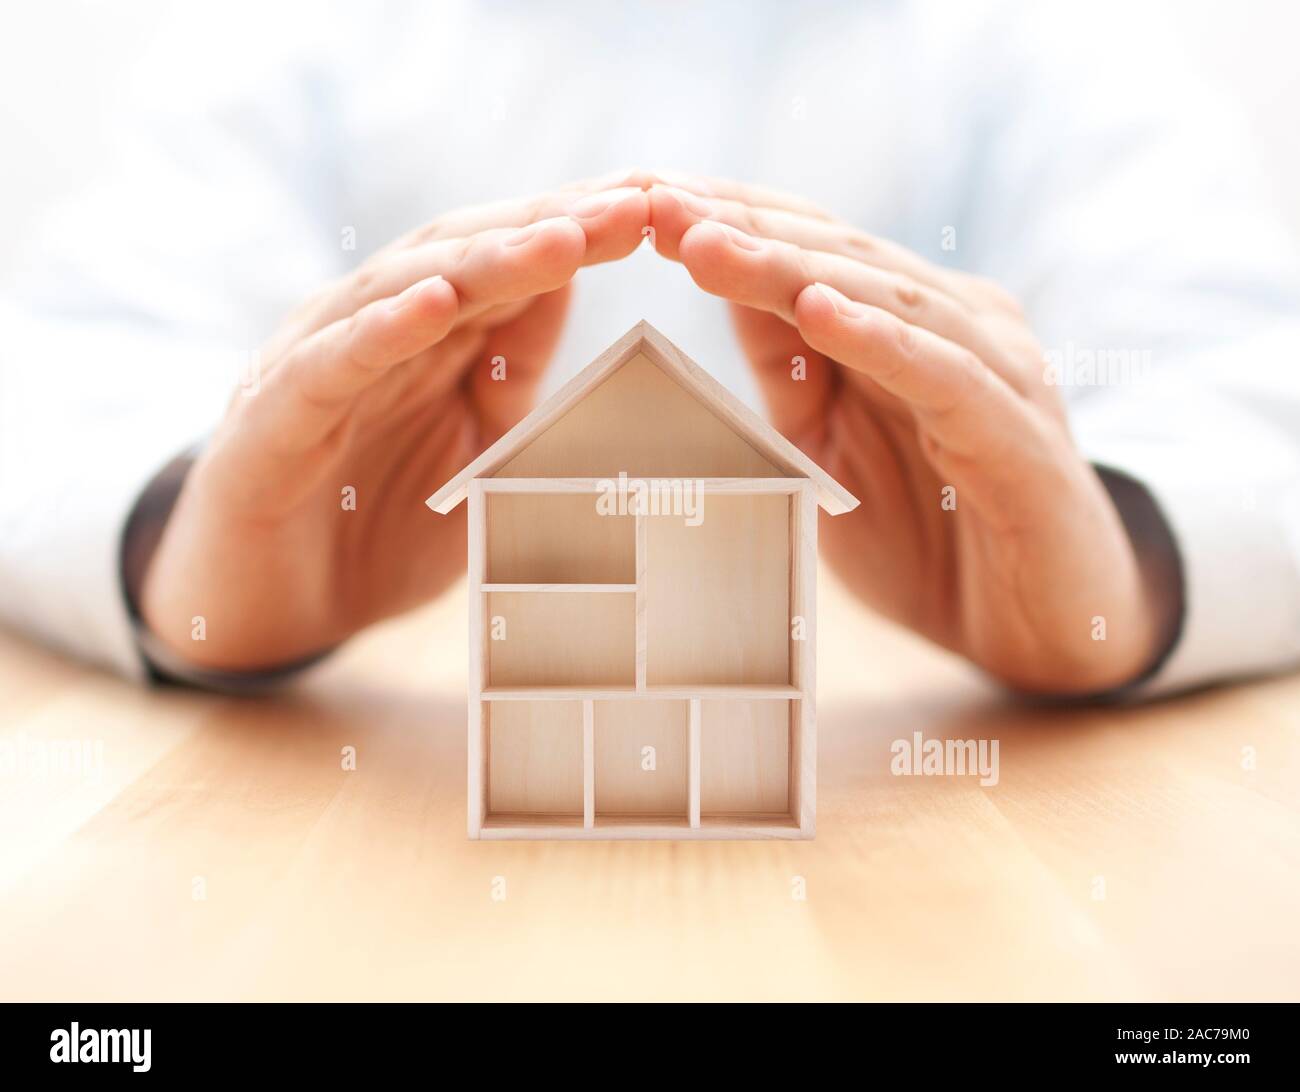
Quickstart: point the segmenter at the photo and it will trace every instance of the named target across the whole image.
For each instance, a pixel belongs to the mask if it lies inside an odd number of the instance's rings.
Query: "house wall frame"
[[[639,325],[428,500],[437,512],[467,501],[469,632],[467,830],[474,839],[757,839],[814,837],[816,809],[816,567],[819,508],[836,515],[857,505],[851,495],[645,323]],[[679,515],[638,512],[592,520],[598,498],[611,484],[609,476],[543,476],[549,466],[613,465],[578,432],[576,457],[574,436],[558,429],[531,454],[529,447],[623,366],[649,360],[703,404],[740,446],[696,423],[684,443],[700,443],[702,468],[745,471],[693,477],[705,503],[700,527],[689,527]],[[627,467],[630,478],[657,476],[664,457],[651,450],[648,465]],[[643,775],[635,763],[652,744],[656,768]]]

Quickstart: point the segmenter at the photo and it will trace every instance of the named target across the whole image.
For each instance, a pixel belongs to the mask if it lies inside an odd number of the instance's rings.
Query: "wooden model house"
[[[856,498],[643,321],[489,448],[426,502],[444,515],[468,497],[470,626],[468,829],[471,838],[811,838],[815,815],[815,597],[818,506],[835,515],[856,507]]]

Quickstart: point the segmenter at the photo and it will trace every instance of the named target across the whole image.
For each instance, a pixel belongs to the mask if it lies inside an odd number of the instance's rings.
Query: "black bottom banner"
[[[1263,1076],[1295,1084],[1297,1038],[1295,1006],[1234,1004],[890,1004],[853,1006],[855,1011],[830,1014],[824,1006],[782,1007],[779,1013],[752,1014],[753,1025],[718,1023],[698,1011],[686,1017],[641,1006],[612,1014],[607,1023],[588,1011],[580,1023],[564,1012],[452,1011],[459,1006],[290,1004],[52,1004],[6,1005],[0,1016],[0,1082],[14,1089],[17,1075],[41,1081],[71,1076],[97,1082],[106,1077],[136,1081],[283,1075],[299,1081],[317,1076],[331,1081],[411,1078],[423,1067],[425,1079],[439,1083],[465,1066],[485,1065],[492,1077],[514,1065],[544,1068],[555,1081],[571,1076],[584,1084],[582,1059],[602,1055],[600,1083],[621,1083],[617,1057],[626,1057],[626,1077],[644,1079],[660,1068],[680,1080],[685,1056],[697,1057],[699,1075],[711,1068],[710,1055],[730,1070],[760,1066],[774,1079],[815,1062],[806,1079],[838,1062],[867,1078],[902,1072],[914,1077],[1024,1074],[1049,1079],[1134,1071],[1140,1079],[1180,1080],[1200,1072],[1235,1082]],[[754,1034],[759,1021],[781,1030],[773,1036]],[[476,1023],[472,1036],[459,1031],[465,1015]]]

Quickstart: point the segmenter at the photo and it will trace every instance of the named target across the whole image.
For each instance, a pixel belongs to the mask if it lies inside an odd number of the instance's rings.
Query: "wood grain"
[[[621,815],[673,815],[684,819],[687,814],[688,747],[686,701],[637,700],[617,702],[600,701],[595,704],[595,771],[596,813],[602,817]],[[644,748],[653,748],[653,768],[648,768]]]
[[[595,816],[595,763],[596,755],[594,702],[589,699],[582,702],[583,734],[583,825],[586,830],[593,829]]]
[[[590,491],[594,479],[513,478],[470,481],[471,568],[471,648],[480,649],[486,631],[487,682],[470,688],[468,831],[476,839],[490,821],[495,839],[526,826],[530,839],[548,833],[539,816],[570,813],[567,808],[529,809],[523,790],[483,811],[484,785],[491,783],[490,702],[524,702],[525,708],[499,720],[507,726],[528,719],[533,703],[580,701],[583,709],[582,826],[562,821],[548,830],[554,838],[673,838],[678,823],[611,827],[597,818],[637,816],[685,818],[693,837],[701,837],[701,811],[732,817],[724,836],[735,837],[754,817],[775,817],[807,838],[814,834],[815,734],[811,700],[751,712],[750,702],[788,695],[810,698],[792,679],[811,677],[816,531],[815,489],[809,480],[719,479],[716,493],[699,493],[688,511],[651,509],[628,516],[600,515]],[[537,736],[527,741],[528,777],[566,784],[570,772],[540,773],[536,754],[560,711],[537,712]],[[556,468],[577,435],[546,448],[548,432],[518,454],[535,460],[521,469],[541,473]],[[634,358],[595,393],[625,381],[639,366],[699,410],[701,406],[654,366]],[[700,701],[735,706],[712,713],[707,791],[702,786]],[[619,388],[596,420],[603,422],[617,408],[654,400],[644,391]],[[578,435],[593,432],[583,401],[555,424],[560,429],[576,415]],[[715,440],[683,438],[676,454],[708,452]],[[648,779],[639,764],[642,750],[663,760]],[[495,480],[537,486],[519,493],[488,488]],[[512,767],[503,778],[511,786],[525,777]],[[616,581],[631,572],[635,583],[589,583],[588,579]],[[780,751],[769,737],[781,725]],[[499,753],[518,760],[508,746]],[[486,584],[484,573],[502,578]]]
[[[552,584],[575,583],[632,584],[635,580],[635,528],[633,516],[603,515],[597,511],[594,496],[581,494],[493,493],[487,495],[487,556],[485,580],[494,583],[529,583]]]
[[[624,698],[669,699],[712,698],[716,699],[733,698],[744,700],[786,700],[799,697],[799,688],[784,684],[706,684],[687,686],[660,685],[638,690],[633,685],[613,686],[509,686],[487,687],[482,696],[486,701],[535,700],[620,700]]]
[[[467,836],[472,839],[479,837],[488,810],[489,744],[489,712],[482,700],[482,695],[489,682],[487,598],[482,592],[486,577],[487,525],[487,504],[480,482],[470,483],[468,494],[467,565],[468,608],[467,735]]]
[[[789,756],[789,799],[792,812],[805,838],[815,837],[817,788],[817,570],[819,513],[811,484],[804,482],[792,505],[791,627],[790,660],[791,679],[800,692],[800,698],[791,705]]]
[[[560,685],[635,685],[635,599],[633,595],[490,593],[486,595],[489,626],[489,684],[494,687]]]
[[[702,523],[695,527],[679,516],[647,517],[647,686],[707,684],[789,684],[790,498],[784,495],[705,495]]]
[[[549,702],[545,703],[503,703],[492,705],[489,714],[490,763],[489,768],[489,815],[516,812],[545,815],[585,815],[584,702]]]
[[[853,999],[1300,1000],[1300,676],[1292,675],[1145,705],[1038,707],[1005,698],[960,662],[861,612],[822,571],[819,602],[819,815],[816,841],[470,841],[465,838],[465,590],[362,636],[284,695],[254,701],[175,690],[143,691],[0,633],[0,846],[0,997],[7,1000],[292,999]],[[918,731],[937,739],[998,739],[1001,779],[991,788],[970,777],[903,777],[890,774],[891,744]],[[13,761],[76,740],[102,745],[92,776]],[[341,765],[346,747],[355,748],[355,770]]]
[[[791,702],[710,701],[701,701],[700,810],[704,816],[758,813],[785,813],[789,810],[791,731]]]
[[[781,472],[739,434],[722,422],[706,404],[686,391],[644,355],[635,356],[505,462],[497,473],[506,478],[589,476],[616,479],[621,472],[631,476],[778,478]]]

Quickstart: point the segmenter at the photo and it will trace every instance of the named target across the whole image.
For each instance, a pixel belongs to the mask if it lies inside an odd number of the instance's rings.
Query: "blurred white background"
[[[159,0],[122,4],[96,0],[56,0],[35,5],[6,5],[0,19],[0,202],[7,215],[6,246],[0,250],[0,273],[11,273],[15,252],[46,205],[77,189],[104,152],[109,118],[120,108],[150,36],[168,5]],[[1214,0],[1164,0],[1169,34],[1186,49],[1207,80],[1238,102],[1253,133],[1271,188],[1293,234],[1300,242],[1300,70],[1294,53],[1300,37],[1300,7],[1291,0],[1240,0],[1230,6]],[[1045,0],[1051,3],[1084,3],[1080,0]]]

